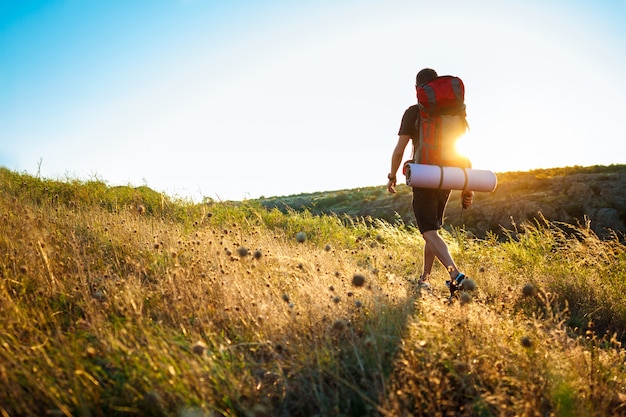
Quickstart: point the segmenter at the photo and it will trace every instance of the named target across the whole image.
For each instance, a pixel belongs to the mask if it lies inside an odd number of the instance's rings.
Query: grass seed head
[[[469,303],[473,300],[472,299],[469,293],[465,292],[462,292],[460,296],[460,301],[461,305],[464,305]]]
[[[197,341],[191,348],[193,353],[198,355],[202,355],[206,349],[206,347],[207,347],[205,343],[201,341]]]
[[[466,291],[472,291],[476,289],[476,283],[473,279],[467,278],[462,283],[462,289]]]
[[[528,283],[523,287],[522,292],[524,296],[529,297],[536,295],[537,291],[535,286],[533,284],[529,283]]]
[[[341,319],[338,319],[340,320],[336,320],[332,325],[332,328],[333,332],[340,333],[344,332],[347,328],[347,323],[345,320]]]
[[[103,291],[99,290],[97,290],[92,293],[92,297],[98,301],[102,302],[106,300],[106,295]]]
[[[520,341],[521,345],[525,348],[530,348],[533,346],[533,342],[531,338],[528,336],[523,336]]]
[[[455,370],[457,374],[462,375],[467,374],[469,370],[469,367],[467,363],[460,361],[455,361],[453,365],[454,369]]]
[[[361,287],[364,285],[365,281],[365,277],[361,274],[354,274],[352,281],[352,285],[356,287]]]

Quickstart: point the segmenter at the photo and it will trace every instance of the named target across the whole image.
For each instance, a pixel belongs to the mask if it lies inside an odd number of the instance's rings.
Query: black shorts
[[[419,230],[422,234],[428,231],[440,229],[443,223],[443,216],[451,191],[452,190],[445,190],[422,188],[413,188],[413,209]]]

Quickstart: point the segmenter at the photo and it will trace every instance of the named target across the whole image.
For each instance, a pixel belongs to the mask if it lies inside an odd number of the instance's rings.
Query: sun
[[[461,155],[468,158],[472,159],[470,154],[472,153],[472,150],[468,143],[469,143],[469,139],[468,136],[470,132],[468,131],[459,138],[457,139],[456,144],[456,152]]]
[[[502,141],[500,137],[491,137],[487,135],[480,135],[468,131],[456,141],[456,151],[470,160],[473,168],[503,172],[507,171],[523,169],[518,158],[506,158],[505,156],[511,154],[511,150],[516,142],[512,141],[508,145]]]

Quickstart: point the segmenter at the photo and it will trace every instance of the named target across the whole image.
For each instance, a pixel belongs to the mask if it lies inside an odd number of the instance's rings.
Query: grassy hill
[[[447,211],[446,226],[449,230],[461,228],[483,238],[490,232],[501,236],[506,234],[503,229],[513,229],[516,225],[526,222],[547,221],[577,224],[589,224],[589,228],[601,237],[611,237],[617,232],[622,239],[626,229],[626,165],[613,165],[609,166],[573,167],[516,172],[498,173],[498,188],[493,193],[475,193],[475,204],[464,212],[460,205],[460,192],[453,192]],[[408,224],[415,224],[411,206],[411,187],[400,184],[396,195],[389,194],[384,186],[266,198],[258,200],[262,205],[269,208],[275,207],[285,212],[292,210],[308,210],[315,214],[329,213],[346,214],[351,216],[383,219],[393,224],[399,221]]]
[[[626,247],[615,238],[600,239],[587,225],[569,225],[570,233],[549,219],[518,225],[502,237],[491,235],[481,240],[460,229],[441,232],[458,264],[479,286],[450,306],[446,303],[445,270],[434,269],[433,291],[420,291],[415,287],[424,241],[409,223],[347,216],[265,208],[259,201],[196,204],[172,199],[144,187],[110,187],[99,181],[52,181],[0,169],[0,416],[406,416],[410,415],[511,416],[589,416],[626,415],[626,302]],[[540,194],[539,185],[559,178],[530,173],[528,189]]]

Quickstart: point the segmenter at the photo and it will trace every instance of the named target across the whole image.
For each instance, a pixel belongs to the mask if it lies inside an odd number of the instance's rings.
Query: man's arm
[[[388,179],[387,187],[389,192],[394,193],[396,192],[395,185],[396,187],[396,178],[397,172],[401,165],[405,150],[408,143],[411,139],[411,135],[399,135],[397,143],[392,155],[391,162],[391,169],[389,174]]]

